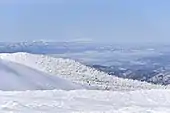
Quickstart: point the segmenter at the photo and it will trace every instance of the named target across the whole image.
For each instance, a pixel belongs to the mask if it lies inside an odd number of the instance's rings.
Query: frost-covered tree
[[[56,58],[48,56],[42,55],[38,55],[26,53],[16,53],[12,54],[1,54],[0,57],[4,59],[23,64],[25,65],[50,74],[56,76],[54,75],[58,75],[61,77],[69,80],[75,83],[76,83],[91,87],[92,88],[103,90],[126,90],[145,89],[165,88],[169,88],[169,86],[165,87],[160,85],[154,85],[149,83],[137,81],[135,80],[131,80],[120,78],[117,77],[113,75],[109,75],[103,72],[99,71],[75,61],[70,59]]]

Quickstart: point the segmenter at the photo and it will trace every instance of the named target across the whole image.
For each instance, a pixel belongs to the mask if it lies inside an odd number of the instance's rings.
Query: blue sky
[[[0,33],[1,41],[14,41],[37,40],[62,41],[73,41],[77,40],[88,41],[118,43],[144,43],[148,42],[157,43],[161,42],[162,43],[170,43],[170,4],[170,0],[7,0],[5,1],[0,1]]]

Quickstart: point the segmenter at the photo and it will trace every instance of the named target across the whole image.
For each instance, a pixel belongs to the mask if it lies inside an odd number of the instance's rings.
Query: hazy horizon
[[[8,0],[5,2],[0,1],[0,16],[1,14],[0,23],[0,32],[1,42],[6,41],[46,40],[47,41],[89,41],[103,43],[109,43],[130,44],[136,43],[143,44],[147,43],[170,44],[170,32],[168,31],[170,28],[170,11],[169,4],[170,6],[170,1],[166,0],[162,1],[158,0],[144,0],[140,1],[132,0],[127,1],[123,0],[104,0],[85,0],[81,1],[75,0],[70,1],[66,0],[56,0],[58,1],[50,0],[27,0],[23,1],[19,0]]]

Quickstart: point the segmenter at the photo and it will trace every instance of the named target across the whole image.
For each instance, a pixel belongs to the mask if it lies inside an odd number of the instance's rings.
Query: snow
[[[149,90],[131,91],[127,91],[125,92],[121,91],[117,91],[85,90],[74,90],[70,91],[56,90],[52,90],[50,91],[34,91],[6,92],[0,92],[0,113],[170,113],[170,90]]]
[[[43,55],[38,55],[26,53],[19,53],[9,54],[5,53],[0,55],[0,90],[6,90],[4,91],[0,91],[0,113],[170,113],[170,90],[168,85],[167,87],[163,86],[155,85],[144,82],[135,81],[126,79],[122,79],[114,76],[111,76],[103,72],[101,72],[70,59],[55,58]],[[95,89],[101,89],[99,90],[93,90]]]
[[[77,84],[77,85],[72,83],[72,82],[65,80],[57,76],[52,76],[42,72],[36,70],[30,67],[29,67],[19,64],[16,63],[3,60],[0,60],[0,90],[10,91],[13,90],[44,90],[57,89],[68,90],[75,89],[79,89],[83,88],[83,87]]]
[[[66,79],[75,83],[76,83],[87,86],[88,85],[91,87],[95,87],[96,89],[105,90],[128,90],[147,89],[156,89],[169,88],[169,86],[165,87],[160,85],[155,85],[144,82],[142,82],[131,80],[119,78],[115,76],[111,76],[103,72],[98,71],[92,68],[86,66],[80,63],[73,60],[60,58],[54,58],[49,56],[32,54],[26,53],[12,53],[14,54],[2,53],[4,54],[0,54],[0,58],[6,60],[14,62],[33,68],[42,72],[47,73],[51,75],[60,77],[61,78]]]

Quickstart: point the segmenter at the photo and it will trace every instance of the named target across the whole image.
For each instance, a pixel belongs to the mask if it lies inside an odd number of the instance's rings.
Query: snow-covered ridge
[[[67,90],[80,89],[85,88],[80,85],[76,84],[75,84],[69,81],[63,79],[57,76],[52,76],[42,72],[26,66],[21,64],[16,63],[7,61],[1,59],[0,62],[0,90],[7,91],[11,91],[16,90],[14,91],[27,90],[50,90],[54,89]]]
[[[56,75],[62,77],[60,78],[65,78],[74,82],[78,83],[92,86],[98,89],[117,90],[125,90],[144,89],[164,88],[168,88],[167,87],[155,85],[144,82],[135,81],[131,80],[123,79],[113,76],[111,76],[103,72],[98,71],[92,68],[86,66],[80,63],[73,60],[67,59],[58,58],[54,58],[49,56],[42,55],[38,55],[26,53],[17,53],[9,54],[3,53],[5,54],[0,54],[0,58],[14,62],[28,66],[32,68],[34,68],[40,71],[42,71],[46,73],[50,73],[52,75]]]

